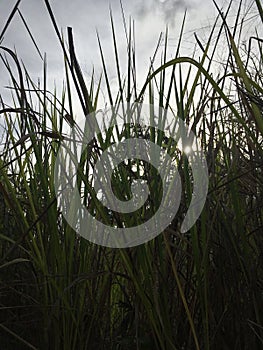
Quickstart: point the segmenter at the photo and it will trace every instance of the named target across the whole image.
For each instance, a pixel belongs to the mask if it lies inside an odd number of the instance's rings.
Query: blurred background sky
[[[187,11],[184,39],[182,43],[181,55],[187,54],[192,55],[195,43],[194,32],[196,32],[201,41],[205,41],[214,22],[217,12],[212,0],[121,0],[127,22],[130,16],[135,20],[135,27],[138,84],[142,83],[147,75],[150,59],[154,52],[161,31],[165,31],[165,26],[169,26],[169,58],[173,57],[182,23],[184,12]],[[96,34],[96,29],[98,30],[106,60],[112,87],[117,89],[117,83],[109,11],[109,3],[112,8],[120,58],[123,62],[123,75],[125,75],[125,67],[127,51],[120,0],[114,0],[56,0],[49,0],[58,24],[65,35],[67,26],[71,26],[73,30],[77,56],[84,74],[88,80],[94,67],[97,81],[102,71],[102,67]],[[54,81],[60,87],[64,76],[63,54],[43,0],[22,0],[19,6],[21,12],[37,43],[42,54],[47,53],[49,87],[52,91]],[[43,64],[18,13],[17,12],[0,45],[14,49],[29,71],[31,76],[35,81],[42,76]],[[16,0],[0,0],[0,32],[3,28],[7,19],[15,4]],[[1,62],[0,65],[0,74],[1,78],[0,93],[6,95],[3,89],[7,84],[9,79]],[[217,0],[218,5],[226,10],[229,0]],[[232,8],[237,8],[240,0],[235,0]],[[246,9],[254,1],[246,0]]]

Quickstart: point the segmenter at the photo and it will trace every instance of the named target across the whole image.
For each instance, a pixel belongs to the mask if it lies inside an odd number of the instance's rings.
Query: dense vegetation
[[[164,43],[161,64],[152,59],[147,80],[142,88],[138,86],[136,76],[135,53],[132,25],[125,27],[127,36],[127,74],[122,78],[113,19],[111,15],[113,41],[119,89],[117,96],[112,95],[106,67],[107,61],[99,40],[103,73],[101,81],[95,82],[94,75],[88,87],[77,60],[72,32],[68,29],[67,41],[61,36],[48,1],[45,2],[65,56],[65,89],[60,97],[48,90],[46,79],[46,61],[44,60],[43,87],[34,82],[14,51],[1,45],[1,59],[12,84],[12,106],[0,100],[1,124],[5,126],[0,162],[0,248],[1,252],[0,273],[0,347],[5,350],[22,349],[230,349],[263,349],[263,159],[263,62],[262,39],[257,31],[252,36],[244,38],[242,30],[246,18],[241,17],[242,0],[230,27],[227,16],[232,7],[220,11],[206,43],[195,36],[197,56],[181,57],[180,52],[184,29],[183,23],[174,59],[167,60],[168,31],[163,38]],[[94,244],[78,236],[65,221],[58,206],[54,186],[56,156],[63,137],[64,126],[73,124],[75,119],[73,92],[75,88],[84,114],[98,110],[102,86],[106,86],[109,104],[120,107],[124,102],[142,101],[173,109],[177,115],[188,123],[201,141],[207,161],[209,174],[209,190],[205,206],[200,217],[190,231],[184,234],[180,233],[180,225],[191,197],[192,179],[184,154],[176,152],[183,188],[181,204],[175,219],[163,233],[148,243],[128,249],[112,249]],[[116,139],[136,135],[133,126],[124,125],[124,130],[109,131],[108,137],[98,137],[84,157],[80,171],[84,173],[93,166],[103,150]],[[91,201],[93,194],[92,182],[82,181],[83,200],[95,216],[100,210],[99,201]],[[151,136],[152,140],[167,147],[167,140],[153,129],[140,131]],[[118,194],[128,189],[130,184],[115,177],[113,186]],[[263,25],[263,12],[260,0],[256,0],[253,8],[257,13],[254,18]],[[224,61],[217,63],[215,57],[223,39],[226,56]],[[19,0],[0,36],[0,42],[18,10]],[[130,225],[134,225],[136,217],[129,215]],[[124,176],[125,164],[119,172]]]

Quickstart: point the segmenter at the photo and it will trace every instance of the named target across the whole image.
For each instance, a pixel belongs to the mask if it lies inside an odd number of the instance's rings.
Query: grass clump
[[[261,349],[263,342],[262,320],[263,296],[263,241],[262,172],[263,158],[262,39],[255,33],[242,49],[239,41],[242,31],[241,2],[232,28],[227,24],[231,5],[223,14],[218,7],[218,17],[205,44],[196,35],[196,45],[202,56],[180,57],[180,46],[183,39],[183,24],[174,58],[167,60],[168,30],[164,36],[165,43],[161,63],[157,65],[153,58],[144,86],[139,89],[137,85],[133,31],[132,24],[127,28],[127,75],[122,78],[113,18],[111,13],[112,33],[119,90],[117,96],[112,95],[102,45],[98,36],[103,75],[96,88],[94,74],[88,87],[80,67],[75,50],[72,29],[68,29],[67,46],[59,31],[50,4],[45,0],[46,6],[63,51],[65,60],[65,86],[60,97],[48,91],[46,62],[44,58],[42,86],[36,85],[14,51],[1,45],[1,58],[12,83],[12,106],[7,105],[1,97],[1,118],[6,129],[0,163],[0,246],[1,252],[0,275],[0,338],[5,349],[202,349]],[[180,226],[190,201],[193,181],[186,157],[180,152],[174,150],[172,141],[153,128],[139,130],[134,126],[117,127],[104,135],[97,135],[82,158],[78,182],[84,202],[95,216],[102,212],[99,201],[94,201],[94,190],[89,171],[106,148],[112,143],[136,136],[147,138],[176,155],[183,188],[181,205],[175,219],[163,233],[146,244],[127,249],[111,249],[93,244],[78,236],[67,223],[59,210],[54,186],[56,157],[65,133],[65,126],[75,124],[73,92],[75,88],[84,115],[98,110],[103,78],[110,105],[117,109],[127,103],[144,102],[174,110],[176,115],[187,122],[201,141],[207,161],[209,174],[209,190],[205,206],[195,225],[185,234],[180,234]],[[124,163],[117,173],[113,187],[120,195],[130,187],[127,178],[127,167]],[[215,77],[214,67],[219,41],[223,39],[228,43],[226,60],[221,63],[221,73]],[[135,163],[135,168],[143,167],[147,178],[150,172],[158,183],[158,175],[147,168],[147,164]],[[18,1],[0,36],[2,38],[19,6]],[[255,5],[262,23],[263,13],[260,1],[256,0]],[[120,223],[115,214],[107,212],[108,217],[114,225]],[[125,218],[132,227],[139,219],[135,215]]]

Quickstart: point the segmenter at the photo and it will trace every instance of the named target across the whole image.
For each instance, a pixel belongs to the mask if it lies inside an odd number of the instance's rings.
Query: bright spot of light
[[[190,154],[192,151],[192,147],[190,146],[186,146],[184,149],[184,153],[186,154]]]

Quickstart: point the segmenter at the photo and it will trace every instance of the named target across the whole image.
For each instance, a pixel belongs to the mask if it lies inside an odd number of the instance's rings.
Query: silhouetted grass
[[[262,39],[257,34],[247,39],[244,53],[239,43],[242,2],[239,9],[232,29],[226,24],[230,7],[222,13],[218,7],[218,17],[205,44],[196,36],[196,45],[200,48],[201,56],[181,57],[180,52],[184,28],[183,23],[174,58],[168,61],[167,56],[168,29],[164,37],[165,44],[160,65],[152,59],[147,79],[142,87],[137,86],[133,29],[132,23],[126,28],[128,69],[124,80],[122,76],[113,16],[110,12],[116,71],[119,84],[118,95],[114,96],[111,90],[102,43],[98,37],[104,79],[110,104],[118,110],[124,103],[145,102],[174,110],[177,115],[188,123],[201,141],[207,159],[209,174],[209,190],[205,206],[199,219],[189,232],[181,235],[180,227],[191,198],[192,178],[186,157],[174,149],[172,140],[153,128],[139,130],[141,135],[167,149],[177,160],[183,187],[181,204],[175,219],[163,233],[148,243],[130,249],[111,249],[93,244],[78,236],[66,222],[57,206],[54,184],[56,158],[67,125],[72,126],[75,122],[73,90],[76,90],[84,115],[98,110],[101,91],[101,79],[96,88],[94,74],[88,87],[76,57],[72,29],[68,29],[67,44],[59,31],[50,4],[45,0],[46,5],[65,57],[65,88],[60,96],[47,90],[46,59],[43,60],[43,86],[36,85],[14,51],[1,46],[1,58],[12,84],[12,106],[7,106],[1,97],[1,119],[6,129],[5,138],[0,161],[0,246],[1,252],[0,275],[0,338],[3,349],[192,349],[261,349],[263,345],[263,199],[263,157],[262,138],[263,130]],[[105,135],[98,135],[90,145],[89,152],[83,153],[79,170],[78,185],[83,191],[83,201],[93,215],[117,225],[121,219],[113,213],[105,212],[95,196],[93,181],[86,176],[104,149],[114,142],[136,136],[139,131],[136,127],[126,126],[122,129],[116,128]],[[113,179],[116,193],[125,196],[130,194],[130,183],[127,179],[127,167],[124,163],[118,174],[122,180]],[[215,58],[222,37],[228,42],[226,62],[222,62],[222,74],[215,77]],[[158,186],[159,176],[144,165],[144,172]],[[138,213],[125,218],[126,224],[132,226],[139,221]],[[1,34],[1,39],[17,11],[18,1]],[[262,5],[256,0],[255,5],[263,24]],[[153,215],[158,204],[154,201],[150,207]],[[137,172],[137,176],[142,165],[137,162]],[[16,72],[10,67],[15,64]]]

